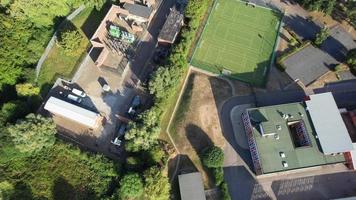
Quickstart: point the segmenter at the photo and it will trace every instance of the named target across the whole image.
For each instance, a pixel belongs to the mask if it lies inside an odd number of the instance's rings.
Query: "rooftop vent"
[[[284,152],[279,152],[279,154],[281,158],[285,158],[286,156]]]
[[[286,161],[282,161],[282,164],[284,168],[287,168],[288,167],[288,163]]]
[[[288,115],[287,114],[283,114],[282,116],[284,119],[288,119]]]
[[[302,118],[304,115],[304,114],[300,112],[299,113],[299,114]]]
[[[277,130],[281,130],[282,129],[281,125],[276,125],[276,128]]]
[[[276,140],[280,140],[278,139],[280,138],[278,134],[275,134],[274,137]]]

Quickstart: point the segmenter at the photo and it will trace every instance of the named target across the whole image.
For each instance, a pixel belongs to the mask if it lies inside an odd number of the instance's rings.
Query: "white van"
[[[80,97],[70,94],[68,94],[67,98],[78,103],[81,103],[82,99]]]
[[[83,91],[73,88],[72,91],[72,93],[84,98],[85,96],[86,98],[86,93]]]

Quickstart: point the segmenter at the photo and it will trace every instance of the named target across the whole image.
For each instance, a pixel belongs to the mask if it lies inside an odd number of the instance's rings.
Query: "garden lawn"
[[[228,76],[251,84],[257,86],[263,86],[265,82],[265,77],[269,66],[273,57],[274,48],[278,34],[282,14],[267,8],[257,7],[253,7],[237,0],[217,0],[215,3],[199,42],[196,48],[191,61],[192,66],[217,74],[223,74]]]
[[[106,9],[98,11],[92,8],[85,8],[82,12],[75,17],[72,21],[67,23],[72,23],[82,36],[81,42],[78,48],[81,49],[81,54],[74,56],[70,56],[66,55],[60,47],[55,44],[51,50],[41,69],[38,79],[39,86],[48,85],[52,85],[56,78],[60,77],[68,79],[71,79],[84,56],[88,48],[90,43],[89,38],[100,22]]]

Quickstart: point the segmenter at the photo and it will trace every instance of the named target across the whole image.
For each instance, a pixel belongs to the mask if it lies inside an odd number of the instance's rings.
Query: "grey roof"
[[[328,154],[346,152],[353,150],[352,142],[347,129],[344,123],[334,99],[332,93],[328,92],[329,93],[324,93],[312,95],[309,96],[310,100],[306,101],[307,108],[314,126],[322,150],[324,154]]]
[[[54,97],[50,97],[47,101],[44,107],[44,109],[52,113],[72,120],[82,124],[90,127],[94,127],[97,125],[100,115],[91,111],[78,106],[59,99]]]
[[[144,6],[137,4],[135,4],[125,3],[123,7],[127,10],[128,10],[130,14],[142,17],[148,19],[150,16],[152,12],[152,9],[150,7]]]
[[[201,175],[198,171],[194,173],[184,174],[178,176],[180,191],[181,196],[181,200],[206,200],[203,184]]]
[[[348,51],[352,49],[356,48],[356,44],[353,39],[351,35],[345,31],[342,27],[338,26],[337,26],[328,31],[330,32],[330,36],[324,41],[320,48],[325,52],[340,62],[343,62],[345,59]]]
[[[294,80],[299,79],[305,86],[310,84],[321,76],[328,72],[333,67],[339,63],[332,57],[318,48],[317,48],[312,45],[308,45],[283,61],[283,65],[286,66],[286,73]]]
[[[158,39],[164,40],[169,42],[173,43],[177,35],[178,34],[183,23],[183,14],[180,12],[174,7],[171,11],[169,15],[166,20],[166,21],[158,37]]]

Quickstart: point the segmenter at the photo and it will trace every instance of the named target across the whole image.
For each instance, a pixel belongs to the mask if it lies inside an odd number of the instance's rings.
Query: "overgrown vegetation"
[[[37,199],[41,198],[50,199],[75,199],[79,198],[88,199],[93,199],[106,196],[106,192],[110,185],[118,176],[117,171],[113,163],[102,156],[83,152],[77,148],[55,139],[56,128],[52,120],[31,114],[23,120],[11,125],[0,133],[0,182],[7,182],[14,186],[14,190],[11,194],[11,199]]]

